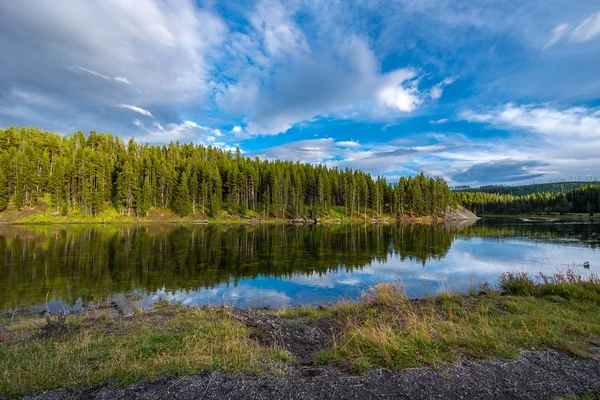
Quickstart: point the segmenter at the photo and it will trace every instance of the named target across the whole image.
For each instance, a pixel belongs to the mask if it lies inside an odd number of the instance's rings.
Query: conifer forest
[[[171,210],[181,216],[192,215],[218,217],[224,214],[244,216],[250,213],[266,218],[318,218],[328,215],[332,209],[348,218],[358,217],[371,218],[383,215],[404,216],[443,216],[453,197],[444,179],[428,177],[422,174],[390,183],[383,176],[375,177],[357,170],[332,168],[325,166],[245,157],[240,151],[228,151],[208,146],[176,143],[157,145],[137,143],[132,139],[126,142],[117,136],[91,131],[86,135],[81,131],[65,136],[38,129],[13,126],[0,131],[0,212],[11,206],[15,208],[34,207],[40,199],[46,199],[53,212],[66,215],[71,209],[92,217],[111,207],[125,215],[145,217],[151,208]]]

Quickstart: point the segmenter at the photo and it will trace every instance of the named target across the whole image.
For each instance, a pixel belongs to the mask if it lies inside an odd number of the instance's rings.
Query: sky
[[[244,155],[360,169],[395,180],[420,173],[444,178],[451,185],[512,184],[600,178],[600,3],[596,0],[525,0],[517,2],[482,0],[326,0],[203,1],[189,0],[54,0],[3,0],[0,9],[0,126],[33,126],[63,134],[94,130],[150,143],[187,142],[241,150]]]

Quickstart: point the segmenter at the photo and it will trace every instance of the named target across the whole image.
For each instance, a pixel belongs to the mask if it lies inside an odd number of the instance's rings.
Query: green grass
[[[49,338],[43,318],[12,319],[10,323],[3,326],[0,345],[0,393],[10,396],[62,387],[70,388],[80,385],[90,385],[114,380],[122,384],[153,378],[159,375],[175,375],[188,374],[220,367],[227,371],[243,371],[253,373],[264,371],[274,361],[290,361],[289,353],[279,349],[262,347],[250,337],[250,330],[240,323],[228,317],[226,309],[211,309],[163,307],[155,310],[143,312],[128,320],[112,320],[106,312],[93,312],[81,317],[68,317],[64,324],[66,328]]]
[[[481,358],[497,356],[516,357],[520,349],[534,349],[552,348],[582,357],[589,356],[587,348],[589,342],[597,341],[600,334],[600,280],[591,281],[533,284],[526,290],[519,289],[518,296],[495,293],[480,297],[462,297],[454,295],[444,295],[421,301],[412,301],[406,298],[401,288],[395,285],[379,285],[364,296],[360,305],[343,306],[337,310],[342,326],[333,350],[332,358],[349,360],[355,370],[362,371],[368,366],[376,365],[395,370],[406,368],[437,365],[447,362],[453,362],[463,355]]]
[[[378,365],[393,370],[416,367],[433,366],[455,361],[465,355],[477,358],[516,357],[522,349],[555,349],[588,358],[590,344],[600,345],[600,279],[594,276],[587,278],[568,272],[564,275],[539,276],[536,283],[524,274],[504,274],[499,281],[504,293],[487,288],[482,295],[464,296],[448,293],[419,300],[408,300],[400,284],[381,284],[364,293],[361,302],[343,303],[327,308],[306,308],[273,310],[284,326],[300,333],[307,332],[311,324],[322,317],[332,318],[332,347],[315,353],[315,363],[338,363],[360,373]],[[282,370],[294,358],[283,349],[263,346],[256,340],[257,334],[233,318],[227,308],[195,307],[158,303],[153,310],[141,310],[129,319],[116,318],[114,310],[94,311],[61,319],[57,317],[48,320],[36,315],[0,318],[0,394],[10,397],[62,387],[70,388],[113,381],[123,384],[154,378],[159,375],[178,376],[219,368],[231,372],[259,373]]]

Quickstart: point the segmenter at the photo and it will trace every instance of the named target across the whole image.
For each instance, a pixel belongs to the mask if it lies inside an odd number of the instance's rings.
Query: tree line
[[[572,190],[560,193],[554,193],[548,192],[531,194],[520,196],[479,192],[452,192],[455,201],[477,214],[517,214],[540,213],[587,213],[592,214],[600,212],[600,185],[589,184]]]
[[[346,217],[376,217],[383,214],[422,216],[426,215],[443,216],[452,198],[449,188],[443,179],[426,177],[422,174],[390,183],[383,176],[373,177],[365,172],[278,160],[274,161],[245,157],[238,150],[234,152],[208,146],[172,142],[167,145],[140,144],[131,139],[126,143],[114,135],[92,131],[87,135],[80,131],[64,136],[34,128],[21,128],[14,126],[0,131],[0,212],[11,205],[18,209],[35,206],[43,197],[56,212],[66,215],[74,209],[85,215],[96,216],[111,207],[124,214],[145,217],[151,208],[172,210],[183,217],[190,214],[217,217],[226,211],[229,215],[245,215],[252,211],[266,218],[322,217],[334,210]]]

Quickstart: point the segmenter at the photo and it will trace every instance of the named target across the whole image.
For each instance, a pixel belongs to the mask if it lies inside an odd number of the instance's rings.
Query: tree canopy
[[[21,128],[14,126],[0,131],[0,212],[11,204],[18,208],[36,205],[40,198],[47,197],[57,213],[65,214],[72,209],[78,209],[85,215],[96,215],[111,205],[127,215],[146,216],[150,208],[171,209],[180,215],[216,216],[225,211],[232,215],[244,215],[250,210],[267,218],[320,217],[328,214],[334,208],[348,217],[375,217],[382,214],[423,216],[428,215],[443,216],[451,199],[451,192],[443,179],[426,177],[423,173],[391,183],[381,176],[373,177],[365,172],[349,169],[330,168],[321,164],[316,165],[245,157],[240,153],[202,145],[171,143],[164,145],[140,144],[131,139],[126,143],[117,136],[91,131],[86,135],[80,131],[66,136],[45,132],[37,128]]]
[[[561,193],[544,192],[518,196],[502,194],[493,194],[481,192],[453,192],[454,200],[473,212],[481,214],[516,214],[539,213],[591,213],[600,212],[600,185],[590,184]]]

